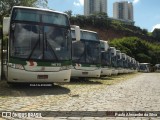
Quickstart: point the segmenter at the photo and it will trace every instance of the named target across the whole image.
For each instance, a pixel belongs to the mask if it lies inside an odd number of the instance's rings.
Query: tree
[[[9,15],[11,10],[13,6],[21,6],[36,7],[47,7],[48,1],[46,0],[0,0],[0,24],[2,24],[3,17]]]
[[[72,10],[68,10],[68,11],[63,12],[67,14],[68,14],[68,15],[71,19],[72,14]]]
[[[126,37],[119,39],[115,39],[109,42],[110,46],[113,46],[130,56],[133,57],[140,62],[148,62],[154,64],[159,63],[160,61],[160,56],[159,58],[160,52],[160,45],[158,44],[147,42],[146,41],[136,37]]]
[[[145,35],[147,35],[148,31],[147,29],[142,29],[142,33]]]
[[[138,62],[145,63],[150,63],[152,59],[151,57],[143,53],[139,53],[138,55],[137,53],[137,59],[140,61]]]
[[[93,15],[95,15],[97,17],[104,18],[108,18],[108,17],[107,13],[103,12],[94,12]]]
[[[152,33],[153,37],[158,41],[160,41],[160,29],[156,29],[158,28],[154,29],[154,31]]]

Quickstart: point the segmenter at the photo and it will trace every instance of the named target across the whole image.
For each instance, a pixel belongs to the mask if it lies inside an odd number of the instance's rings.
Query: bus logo
[[[37,66],[37,62],[31,61],[25,61],[27,62],[27,66],[32,66],[30,67]]]

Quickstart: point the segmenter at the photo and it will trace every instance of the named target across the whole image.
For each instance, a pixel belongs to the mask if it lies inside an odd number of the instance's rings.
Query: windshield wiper
[[[84,51],[81,55],[77,61],[77,62],[81,62],[80,61],[85,54],[85,49]]]
[[[92,64],[95,64],[94,57],[90,55],[87,55],[86,58],[88,58],[89,62],[90,60]]]
[[[47,39],[46,33],[44,33],[45,39],[46,42],[49,48],[52,52],[52,53],[55,57],[58,62],[59,60],[54,50],[51,46]]]
[[[38,44],[39,42],[40,44],[40,31],[39,33],[39,38],[36,43],[31,52],[28,58],[29,61],[31,57]]]

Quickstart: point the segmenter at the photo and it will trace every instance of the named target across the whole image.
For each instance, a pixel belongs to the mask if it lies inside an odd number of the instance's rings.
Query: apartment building
[[[118,19],[126,20],[133,21],[134,21],[133,14],[133,4],[128,2],[129,1],[122,1],[118,2],[115,2],[113,5],[113,18]]]
[[[107,13],[107,0],[84,0],[84,15],[88,16],[89,15],[96,13],[98,13],[102,12]]]

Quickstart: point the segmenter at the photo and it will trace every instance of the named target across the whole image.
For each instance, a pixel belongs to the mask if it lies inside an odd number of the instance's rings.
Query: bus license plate
[[[82,72],[83,75],[88,75],[88,72]]]
[[[39,75],[38,74],[37,79],[48,79],[48,75]]]

